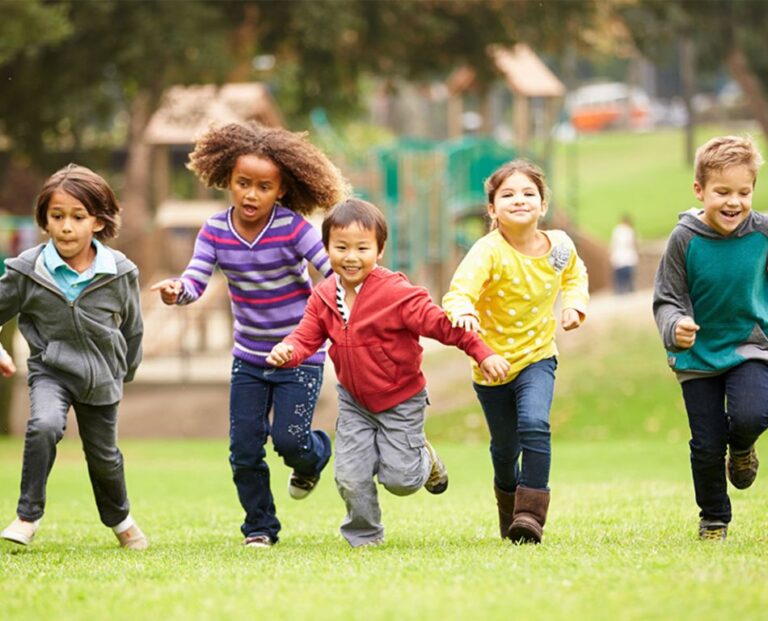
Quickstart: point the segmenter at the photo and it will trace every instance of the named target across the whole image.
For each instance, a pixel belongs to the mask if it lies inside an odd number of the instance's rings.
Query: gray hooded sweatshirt
[[[106,247],[115,257],[117,274],[97,276],[74,301],[69,301],[56,285],[44,264],[42,244],[6,261],[6,272],[0,279],[0,325],[18,315],[20,331],[30,347],[28,382],[31,386],[41,375],[54,378],[69,390],[76,402],[94,405],[116,404],[122,397],[123,383],[131,380],[141,360],[141,344],[143,332],[137,266],[118,251]]]

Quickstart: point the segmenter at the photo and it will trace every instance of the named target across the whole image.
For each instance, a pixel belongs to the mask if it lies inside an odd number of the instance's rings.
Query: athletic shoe
[[[143,550],[147,549],[149,544],[146,536],[135,523],[131,527],[119,533],[115,533],[116,536],[119,542],[120,547],[131,550]]]
[[[289,480],[288,491],[290,496],[295,499],[302,499],[307,497],[315,488],[320,479],[320,475],[312,476],[301,475],[294,470],[290,476]]]
[[[433,494],[441,494],[447,489],[448,483],[448,476],[447,469],[435,450],[427,440],[425,447],[431,460],[431,468],[429,476],[424,486],[427,491]]]
[[[745,489],[751,486],[755,479],[758,471],[759,463],[756,453],[754,444],[746,450],[737,452],[730,448],[729,449],[726,467],[726,472],[732,485],[738,489]]]
[[[246,547],[253,548],[267,548],[272,547],[273,543],[270,537],[266,535],[260,534],[248,535],[244,540],[242,544]]]
[[[720,520],[715,520],[701,519],[699,527],[699,540],[719,541],[723,541],[727,538],[728,525]]]
[[[40,520],[29,522],[17,517],[0,533],[0,537],[9,541],[22,545],[27,545],[31,543],[39,527]]]

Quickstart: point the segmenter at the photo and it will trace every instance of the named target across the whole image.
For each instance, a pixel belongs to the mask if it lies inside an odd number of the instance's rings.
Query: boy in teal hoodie
[[[691,432],[690,455],[696,500],[700,510],[699,538],[707,540],[724,540],[732,515],[726,480],[739,490],[751,486],[759,468],[754,444],[768,423],[768,218],[751,210],[757,172],[764,160],[750,138],[727,136],[712,139],[696,150],[694,192],[703,207],[682,213],[670,237],[656,275],[653,305],[655,319],[668,355],[668,362],[680,381]]]

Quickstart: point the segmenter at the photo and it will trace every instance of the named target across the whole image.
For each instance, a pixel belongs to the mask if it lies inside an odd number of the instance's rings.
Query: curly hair
[[[120,215],[121,209],[113,191],[106,181],[100,175],[85,167],[71,163],[57,171],[47,179],[38,195],[34,211],[36,222],[45,231],[48,227],[47,216],[48,207],[53,194],[58,191],[68,194],[83,204],[89,214],[95,217],[104,224],[104,228],[94,233],[95,238],[102,241],[117,237],[121,222]]]
[[[187,168],[195,173],[206,186],[211,188],[228,189],[231,175],[239,156],[256,155],[270,160],[280,169],[282,184],[286,191],[280,201],[282,205],[299,214],[308,215],[316,209],[326,211],[346,198],[350,193],[349,187],[336,166],[319,149],[309,142],[306,133],[292,132],[282,128],[271,128],[252,121],[244,123],[233,123],[218,127],[212,127],[196,141],[194,150],[190,153]]]

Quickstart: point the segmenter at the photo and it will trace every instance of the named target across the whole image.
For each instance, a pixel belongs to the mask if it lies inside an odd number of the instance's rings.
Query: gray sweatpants
[[[340,528],[342,535],[354,547],[382,538],[384,533],[374,476],[378,474],[378,482],[393,494],[400,496],[410,495],[419,490],[427,481],[431,467],[431,460],[425,446],[424,422],[426,406],[428,402],[426,390],[388,410],[374,414],[362,407],[342,386],[338,384],[339,412],[336,427],[335,454],[335,476],[337,488],[346,505],[347,514]]]
[[[20,496],[16,514],[26,521],[35,521],[43,516],[45,506],[47,481],[56,456],[56,446],[63,436],[66,428],[68,410],[73,406],[77,419],[79,432],[88,467],[88,471],[101,521],[107,526],[115,526],[128,516],[129,510],[123,467],[123,457],[116,444],[118,404],[98,406],[75,402],[68,390],[53,378],[40,377],[33,379],[30,388],[30,400],[31,410],[25,437]]]

